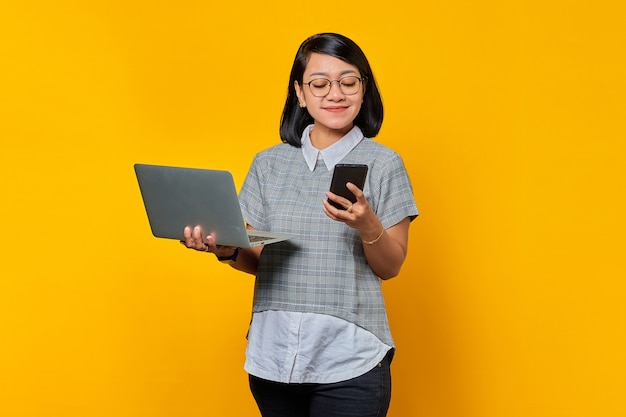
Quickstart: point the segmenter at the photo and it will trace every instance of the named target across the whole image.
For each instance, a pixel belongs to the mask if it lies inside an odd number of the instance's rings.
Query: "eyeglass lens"
[[[322,78],[313,80],[307,83],[313,95],[317,97],[323,97],[329,94],[331,90],[333,81],[338,83],[343,94],[350,95],[356,94],[360,88],[361,78],[354,76],[342,77],[340,80],[330,80]]]

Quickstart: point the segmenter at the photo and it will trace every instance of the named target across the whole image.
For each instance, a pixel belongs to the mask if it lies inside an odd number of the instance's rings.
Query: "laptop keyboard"
[[[267,239],[267,238],[263,236],[253,235],[249,235],[249,241],[252,242],[256,242],[261,241]]]

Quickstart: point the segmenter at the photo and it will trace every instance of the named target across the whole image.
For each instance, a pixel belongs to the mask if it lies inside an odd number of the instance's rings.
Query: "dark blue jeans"
[[[262,417],[382,417],[386,416],[391,397],[391,382],[390,365],[393,355],[393,348],[380,363],[364,375],[342,382],[326,384],[288,384],[269,381],[250,375],[249,379],[251,391],[261,412]]]

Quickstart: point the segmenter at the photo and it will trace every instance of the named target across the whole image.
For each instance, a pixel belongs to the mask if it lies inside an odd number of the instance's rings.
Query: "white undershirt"
[[[331,316],[313,313],[301,313],[270,310],[254,314],[249,333],[244,369],[249,373],[260,378],[277,382],[290,383],[330,383],[344,381],[362,375],[376,366],[384,357],[391,347],[384,344],[372,333],[350,322]]]

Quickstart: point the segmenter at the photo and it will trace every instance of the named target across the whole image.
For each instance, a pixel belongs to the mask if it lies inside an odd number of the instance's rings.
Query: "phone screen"
[[[332,192],[347,199],[353,203],[356,203],[356,198],[353,193],[346,188],[346,183],[350,182],[357,186],[359,189],[363,190],[368,169],[368,166],[364,164],[337,164],[334,169],[330,190]],[[345,210],[346,208],[330,200],[327,200],[330,204],[339,209]]]

